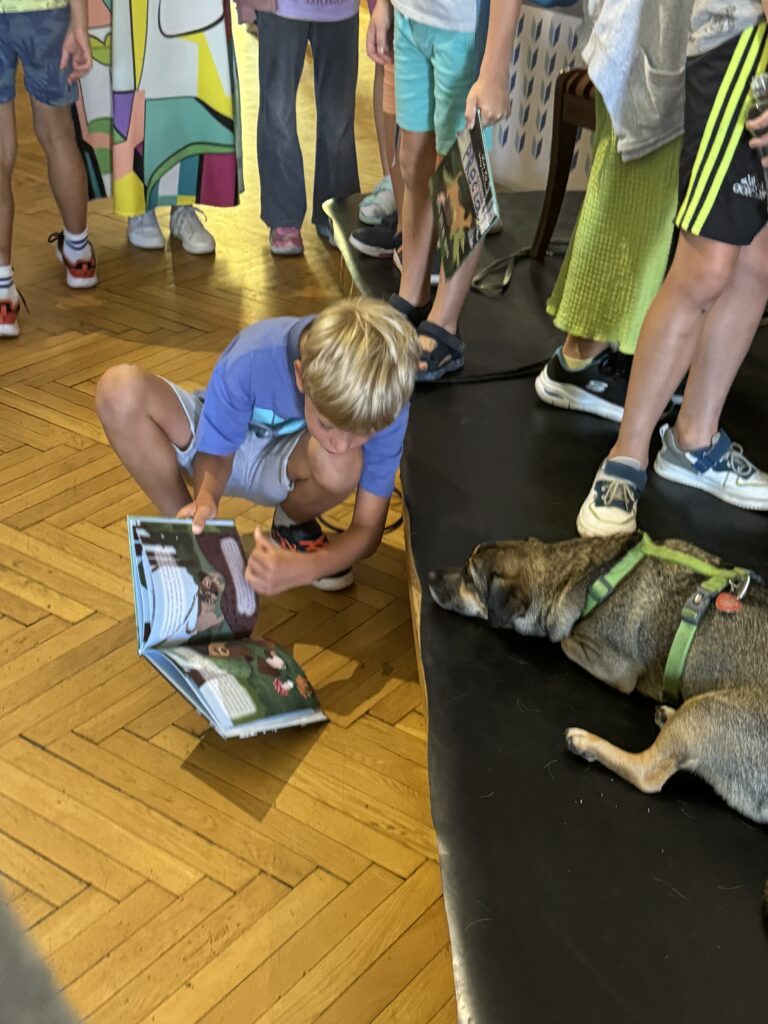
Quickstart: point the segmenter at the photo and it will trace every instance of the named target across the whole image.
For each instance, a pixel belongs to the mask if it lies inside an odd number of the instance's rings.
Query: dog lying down
[[[533,539],[480,544],[461,569],[429,573],[429,589],[435,601],[444,609],[487,620],[489,625],[559,642],[566,656],[603,682],[627,694],[635,689],[658,702],[663,701],[665,665],[685,607],[703,580],[687,566],[646,556],[616,587],[609,597],[584,616],[589,590],[639,542],[643,535],[639,534],[548,543]],[[589,761],[598,761],[645,793],[656,793],[680,769],[701,776],[732,807],[758,823],[768,823],[768,589],[753,579],[740,600],[728,587],[701,617],[679,680],[679,709],[660,703],[655,712],[659,736],[647,750],[631,753],[579,727],[567,728],[565,735],[569,749]],[[672,539],[663,546],[720,568],[724,563],[692,545]],[[768,886],[764,907],[768,914]]]

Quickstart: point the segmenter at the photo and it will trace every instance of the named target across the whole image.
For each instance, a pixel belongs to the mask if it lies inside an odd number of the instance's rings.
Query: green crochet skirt
[[[642,158],[625,163],[617,152],[615,135],[603,100],[596,94],[596,126],[593,149],[593,163],[578,221],[547,309],[559,329],[576,336],[618,344],[621,352],[633,353],[645,314],[660,286],[667,267],[678,198],[678,172],[681,138]]]

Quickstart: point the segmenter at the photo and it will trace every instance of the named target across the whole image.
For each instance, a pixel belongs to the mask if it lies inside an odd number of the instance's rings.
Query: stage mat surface
[[[413,404],[403,475],[411,529],[411,552],[422,585],[421,650],[429,697],[430,785],[454,955],[461,1024],[614,1024],[621,1022],[672,1024],[764,1020],[768,942],[759,910],[768,857],[765,830],[732,813],[702,782],[680,773],[656,796],[645,796],[597,765],[589,765],[569,753],[562,738],[566,726],[581,725],[633,750],[648,746],[655,734],[652,702],[605,688],[566,659],[558,647],[442,611],[430,601],[427,571],[461,563],[477,542],[534,535],[550,541],[574,536],[577,510],[617,428],[593,417],[547,408],[537,400],[531,378],[460,385],[419,388]],[[469,351],[464,377],[526,363],[550,355],[554,336],[539,308],[558,265],[519,270],[505,299],[470,299],[462,325]],[[685,537],[733,562],[768,572],[765,516],[729,508],[707,495],[667,483],[652,475],[641,508],[641,524],[654,538]],[[767,333],[761,332],[728,403],[723,424],[759,465],[768,466],[768,441],[763,425],[768,380]],[[504,221],[530,226],[538,212],[533,197],[507,197]]]

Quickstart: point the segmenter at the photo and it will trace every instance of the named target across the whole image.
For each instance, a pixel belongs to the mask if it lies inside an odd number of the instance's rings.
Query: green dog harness
[[[593,582],[588,591],[581,618],[585,618],[609,597],[620,583],[648,556],[679,565],[704,578],[685,603],[677,630],[667,657],[664,672],[664,699],[669,703],[680,701],[680,683],[690,649],[699,624],[712,601],[728,587],[738,603],[745,595],[755,573],[740,567],[729,568],[715,566],[691,555],[654,542],[643,532],[642,539],[605,573]]]

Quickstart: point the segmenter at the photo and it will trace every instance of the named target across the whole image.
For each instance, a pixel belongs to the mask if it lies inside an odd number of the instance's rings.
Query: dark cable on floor
[[[331,531],[337,533],[344,532],[345,528],[331,522],[323,516],[318,516],[317,518],[321,525]],[[386,525],[384,529],[384,534],[393,532],[399,528],[404,522],[402,512],[393,522]],[[394,488],[393,497],[402,500],[402,493],[399,487]]]

